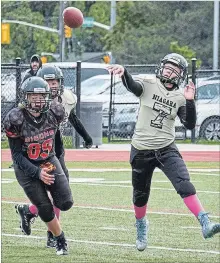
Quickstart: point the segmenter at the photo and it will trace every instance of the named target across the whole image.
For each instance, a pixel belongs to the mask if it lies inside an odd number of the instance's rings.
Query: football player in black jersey
[[[16,178],[31,202],[37,207],[39,216],[47,225],[56,240],[56,251],[57,255],[64,255],[68,254],[67,243],[59,222],[54,212],[53,205],[63,211],[69,210],[73,204],[73,199],[67,178],[55,154],[54,146],[55,136],[60,124],[63,120],[65,115],[65,110],[61,103],[51,100],[51,91],[47,82],[41,78],[35,76],[27,79],[21,86],[21,102],[19,107],[12,109],[7,115],[4,121],[4,127],[8,138],[12,156]],[[26,215],[30,220],[34,217],[30,212]],[[53,199],[53,204],[48,195],[48,191]]]
[[[66,114],[65,119],[62,123],[61,127],[57,131],[55,137],[55,150],[56,156],[60,162],[62,168],[69,181],[69,174],[64,161],[64,155],[65,155],[62,137],[61,134],[62,127],[68,120],[75,129],[84,140],[84,146],[89,149],[92,145],[92,139],[75,113],[75,107],[77,102],[77,98],[75,94],[70,90],[64,89],[64,83],[63,74],[60,68],[56,66],[52,65],[48,65],[44,64],[38,71],[37,76],[41,77],[48,83],[52,93],[52,100],[61,102],[65,109]],[[19,214],[21,218],[21,226],[25,234],[29,234],[31,231],[31,220],[28,216],[29,212],[36,217],[38,213],[36,206],[32,204],[30,205],[22,205],[17,205],[16,210]],[[53,247],[55,244],[54,239],[52,234],[48,228],[47,235],[47,247]],[[54,207],[55,214],[59,220],[60,217],[60,209]]]
[[[108,68],[110,73],[121,76],[123,83],[126,88],[140,99],[140,104],[137,122],[131,144],[130,162],[132,169],[133,202],[136,221],[137,233],[136,246],[139,251],[143,251],[147,246],[147,235],[149,227],[149,222],[145,217],[147,210],[147,206],[150,193],[152,176],[156,167],[164,172],[187,207],[199,221],[202,227],[203,238],[210,238],[220,232],[220,224],[211,222],[208,216],[198,198],[195,187],[191,182],[189,173],[180,153],[175,144],[175,118],[178,116],[181,122],[186,128],[191,130],[195,127],[196,121],[196,110],[194,101],[195,87],[192,82],[187,84],[188,63],[184,57],[179,54],[172,53],[165,56],[160,62],[154,76],[146,76],[134,81],[132,77],[126,69],[120,65],[110,65]],[[184,91],[182,92],[178,89],[184,84]]]

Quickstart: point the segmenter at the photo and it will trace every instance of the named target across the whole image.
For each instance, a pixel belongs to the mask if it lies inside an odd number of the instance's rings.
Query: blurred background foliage
[[[213,15],[214,5],[213,1],[121,1],[117,1],[116,24],[110,31],[97,27],[74,29],[71,41],[71,49],[65,52],[73,52],[79,55],[83,52],[102,52],[111,51],[116,63],[125,64],[153,64],[157,63],[159,59],[169,52],[177,52],[182,54],[189,60],[193,57],[197,57],[199,65],[203,68],[212,68],[213,52]],[[44,52],[59,53],[59,38],[57,34],[17,24],[11,24],[11,44],[2,46],[1,58],[3,63],[10,62],[17,56],[21,57],[24,62],[28,63],[32,54]],[[18,20],[59,29],[59,11],[60,5],[59,1],[1,1],[1,15],[2,19]],[[93,17],[95,21],[102,23],[106,25],[110,25],[111,5],[111,1],[66,1],[66,6],[74,6],[82,10],[85,17]]]

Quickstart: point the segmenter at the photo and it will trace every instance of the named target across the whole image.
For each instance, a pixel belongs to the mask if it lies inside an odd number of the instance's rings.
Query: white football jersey
[[[144,150],[151,149],[156,150],[167,146],[173,142],[175,138],[175,120],[179,107],[184,106],[186,102],[186,100],[182,92],[179,90],[168,91],[156,76],[153,76],[137,80],[142,85],[143,89],[143,93],[140,97],[140,105],[138,117],[134,133],[131,144],[136,148],[140,150]]]

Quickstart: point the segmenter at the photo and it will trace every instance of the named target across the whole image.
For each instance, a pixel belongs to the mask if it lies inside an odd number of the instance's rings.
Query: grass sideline
[[[64,257],[57,257],[54,250],[45,248],[46,227],[38,217],[32,228],[32,235],[28,237],[22,235],[19,226],[18,217],[14,210],[14,202],[28,202],[21,188],[16,180],[13,172],[2,172],[2,262],[11,263],[52,263],[70,263],[74,262],[107,263],[134,263],[138,262],[163,263],[185,263],[210,262],[215,263],[219,262],[219,236],[209,240],[203,240],[198,222],[188,211],[175,191],[169,191],[172,186],[164,174],[155,172],[152,183],[152,189],[149,202],[149,211],[148,218],[150,222],[149,243],[149,248],[143,252],[138,252],[135,248],[136,230],[134,226],[134,217],[131,199],[132,191],[130,177],[130,172],[105,172],[101,173],[76,171],[78,172],[70,172],[70,183],[76,205],[67,212],[61,212],[61,218],[62,226],[69,241],[69,255]],[[210,169],[192,174],[191,179],[197,189],[199,198],[211,215],[218,216],[214,220],[219,221],[219,212],[220,202],[218,193],[220,188],[219,172],[208,172],[217,166],[210,163],[205,166]],[[107,168],[101,163],[89,162],[90,168]],[[73,163],[76,167],[86,168],[84,163]],[[191,163],[188,168],[194,168],[195,164]],[[197,167],[202,163],[196,163]]]
[[[116,140],[109,142],[107,137],[103,137],[102,139],[102,143],[105,144],[109,144],[107,143],[114,144],[130,144],[131,142],[131,140],[127,139]],[[73,148],[72,145],[72,139],[71,137],[63,136],[64,146],[66,149],[70,149]],[[214,145],[218,145],[220,143],[217,141],[209,141],[201,139],[202,140],[196,140],[196,142],[194,144]],[[191,140],[189,139],[185,139],[187,140],[175,140],[175,143],[178,144],[192,144]],[[7,139],[1,141],[1,148],[4,149],[8,149],[9,147]]]
[[[130,166],[129,162],[92,162],[94,161],[87,162],[89,161],[81,162],[73,162],[69,161],[65,163],[68,168],[82,168],[86,169],[93,168],[108,168],[121,169],[125,168],[126,169],[130,168]],[[220,163],[216,162],[186,162],[186,164],[187,168],[204,169],[220,169]],[[10,167],[9,166],[13,163],[11,162],[2,162],[0,167],[5,169]]]

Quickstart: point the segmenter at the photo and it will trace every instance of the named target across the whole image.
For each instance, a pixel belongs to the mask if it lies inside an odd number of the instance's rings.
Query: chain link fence
[[[127,90],[125,86],[121,82],[115,83],[113,78],[110,93],[110,100],[109,109],[105,107],[103,114],[103,129],[104,135],[108,135],[108,141],[115,141],[130,140],[134,132],[139,106],[139,99],[133,94]],[[126,68],[133,77],[134,79],[138,79],[142,75],[154,74],[156,65],[125,65]]]
[[[192,131],[186,130],[182,124],[177,120],[175,128],[177,139],[191,139],[193,143],[202,140],[220,141],[220,104],[219,100],[220,94],[220,70],[196,70],[196,67],[192,65],[192,80],[196,85],[196,96],[197,118],[196,128]],[[103,105],[102,124],[102,129],[103,135],[108,137],[108,142],[115,141],[130,140],[134,132],[139,106],[139,102],[138,98],[128,91],[121,82],[117,82],[112,77],[109,98],[109,103]],[[1,123],[8,111],[19,103],[19,92],[21,80],[25,71],[29,68],[29,65],[20,64],[18,59],[16,64],[1,64]],[[80,97],[80,79],[81,71],[77,70],[78,66],[74,67],[60,67],[64,75],[64,84],[65,88],[71,89]],[[65,148],[73,148],[79,145],[79,139],[69,122],[65,122],[62,127]],[[156,65],[127,65],[125,66],[132,75],[135,80],[143,74],[155,74]],[[2,134],[1,139],[5,140],[3,125],[1,127]],[[76,111],[78,115],[80,111],[80,104],[77,104]]]
[[[6,139],[6,138],[3,126],[3,121],[5,117],[10,110],[18,105],[19,99],[19,88],[21,81],[22,78],[25,72],[29,67],[29,65],[21,65],[19,64],[19,60],[16,60],[16,64],[1,64],[1,139],[2,141]]]
[[[20,59],[16,59],[16,64],[1,64],[1,139],[2,141],[6,140],[5,131],[4,133],[3,123],[4,119],[9,111],[13,108],[17,106],[20,100],[20,92],[21,80],[22,80],[26,70],[30,68],[30,65],[20,64]],[[64,144],[66,148],[72,148],[76,146],[76,136],[75,132],[73,128],[68,121],[66,123],[62,123],[61,130],[63,134],[63,138]],[[64,68],[60,67],[64,74],[64,86],[67,87],[75,92],[76,90],[76,68]]]
[[[202,140],[215,141],[220,141],[220,70],[197,70],[195,69],[192,73],[192,79],[196,86],[196,99],[197,119],[196,126],[191,135],[192,142],[198,142]],[[192,69],[196,68],[195,65],[192,65]]]
[[[193,81],[196,86],[196,96],[197,120],[195,129],[193,131],[187,130],[185,128],[177,117],[175,124],[176,139],[182,139],[180,140],[190,139],[193,143],[203,140],[216,141],[220,141],[220,100],[219,102],[220,94],[220,70],[196,70],[195,64],[197,60],[192,60],[192,74],[190,79]],[[137,118],[139,106],[139,100],[133,95],[127,91],[123,85],[114,85],[113,82],[111,93],[109,111],[105,110],[103,116],[103,127],[104,135],[108,135],[108,142],[113,141],[130,140],[133,135]],[[140,74],[154,74],[157,65],[127,65],[126,67],[133,76],[134,80]],[[124,94],[124,96],[120,98],[119,94]]]

